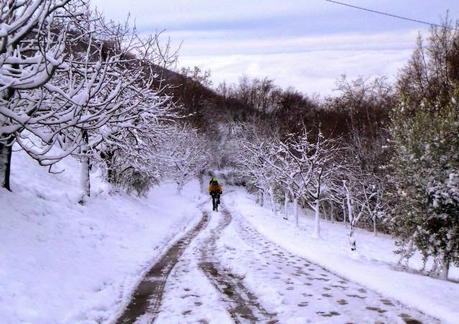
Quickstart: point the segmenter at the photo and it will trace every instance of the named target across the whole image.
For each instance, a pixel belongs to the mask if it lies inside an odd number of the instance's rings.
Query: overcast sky
[[[385,75],[392,79],[411,56],[418,32],[426,34],[428,26],[412,22],[400,20],[330,3],[324,0],[170,0],[153,1],[149,0],[93,0],[94,5],[109,18],[118,21],[123,21],[130,12],[140,32],[149,33],[165,29],[167,35],[177,44],[182,43],[179,60],[179,66],[197,66],[211,70],[214,86],[222,81],[237,82],[240,76],[259,77],[267,76],[283,87],[291,86],[306,93],[331,94],[340,75],[345,74],[351,79],[361,76],[366,78]],[[459,0],[381,0],[377,1],[361,0],[341,0],[342,2],[439,24],[447,9],[454,20],[459,18]]]

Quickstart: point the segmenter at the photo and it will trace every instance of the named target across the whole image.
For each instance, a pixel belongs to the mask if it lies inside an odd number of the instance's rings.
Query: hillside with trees
[[[199,121],[196,125],[213,141],[220,157],[212,162],[219,168],[231,167],[236,169],[238,181],[261,195],[260,201],[271,200],[273,206],[291,203],[315,210],[317,225],[322,217],[350,223],[349,234],[351,238],[355,226],[393,234],[398,238],[401,260],[408,258],[417,250],[421,251],[426,261],[432,258],[434,262],[431,273],[446,278],[449,265],[458,262],[457,171],[459,166],[457,140],[459,77],[458,72],[459,36],[450,23],[445,23],[444,27],[433,27],[427,40],[420,37],[412,57],[393,85],[383,78],[371,80],[360,79],[349,81],[344,77],[338,80],[338,94],[332,97],[312,98],[293,89],[282,89],[269,79],[249,79],[243,76],[238,84],[219,84],[215,93],[203,97],[202,90],[196,91],[202,107],[200,112],[185,102],[184,108]],[[205,86],[207,77],[196,68],[194,80]],[[217,129],[219,134],[209,133],[209,129]]]

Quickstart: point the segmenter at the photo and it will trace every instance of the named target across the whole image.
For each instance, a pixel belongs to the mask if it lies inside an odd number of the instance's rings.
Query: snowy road
[[[201,250],[201,261],[199,264],[200,268],[213,285],[222,295],[227,305],[227,309],[233,319],[239,323],[245,320],[253,322],[269,322],[273,323],[277,322],[275,314],[270,312],[261,305],[256,295],[251,292],[243,283],[243,278],[234,274],[227,268],[221,266],[219,256],[221,256],[217,248],[216,244],[224,229],[231,223],[232,217],[228,211],[224,210],[217,227],[211,231],[211,235],[207,239]]]
[[[133,323],[138,318],[147,314],[152,322],[158,313],[167,279],[170,273],[191,241],[208,222],[208,218],[206,214],[197,225],[192,230],[170,247],[157,263],[150,269],[138,286],[130,302],[122,315],[117,321],[119,323]]]
[[[123,323],[152,323],[244,323],[248,322],[281,323],[434,323],[438,321],[402,304],[340,277],[305,259],[292,254],[266,239],[252,228],[243,217],[234,216],[226,209],[219,213],[203,212],[203,218],[196,227],[168,251],[165,255],[152,269],[139,286],[129,306],[118,322]]]

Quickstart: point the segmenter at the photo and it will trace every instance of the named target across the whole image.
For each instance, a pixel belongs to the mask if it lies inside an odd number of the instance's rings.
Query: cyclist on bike
[[[209,185],[208,189],[209,193],[212,198],[213,211],[218,211],[218,206],[220,203],[220,196],[222,193],[222,186],[217,182],[219,181],[215,178],[217,177],[212,177],[209,183]]]

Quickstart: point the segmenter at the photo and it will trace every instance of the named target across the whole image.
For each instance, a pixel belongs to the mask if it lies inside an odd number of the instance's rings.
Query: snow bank
[[[164,184],[154,190],[144,200],[124,194],[110,195],[107,185],[96,179],[93,184],[93,196],[85,207],[77,203],[80,196],[79,185],[79,163],[71,158],[64,161],[56,168],[66,172],[57,175],[47,173],[46,169],[38,166],[20,151],[13,155],[12,194],[0,188],[0,311],[3,323],[85,323],[111,320],[123,306],[142,274],[177,236],[198,222],[201,214],[196,206],[202,198],[197,181],[186,186],[181,197],[177,195],[175,185]]]
[[[342,224],[335,224],[323,221],[321,225],[321,239],[314,239],[311,235],[313,231],[313,218],[308,216],[302,217],[299,228],[291,221],[284,221],[280,215],[275,215],[269,210],[255,204],[255,199],[251,197],[242,189],[235,189],[225,195],[225,203],[233,213],[244,217],[263,235],[291,252],[304,257],[343,277],[361,284],[382,294],[396,299],[407,305],[418,309],[445,322],[456,323],[459,316],[459,283],[447,282],[416,274],[398,271],[394,268],[398,258],[393,252],[394,248],[394,242],[389,236],[381,235],[375,237],[372,233],[362,230],[357,230],[356,234],[358,247],[358,255],[350,252],[347,236],[347,231]],[[459,269],[454,268],[451,272],[452,277],[459,278]]]

